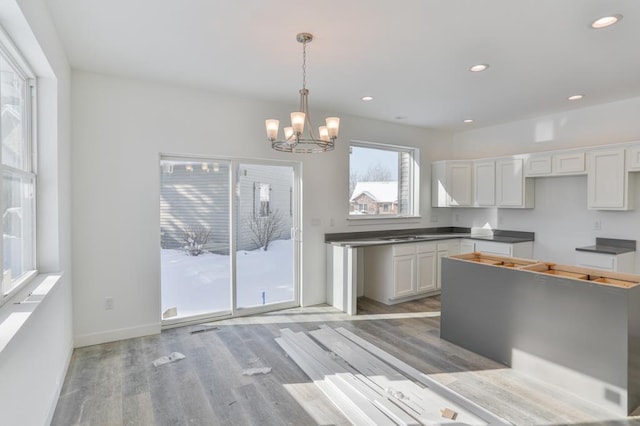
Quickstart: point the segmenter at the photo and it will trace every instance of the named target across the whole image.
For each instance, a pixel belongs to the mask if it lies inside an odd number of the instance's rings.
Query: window
[[[359,141],[352,141],[350,145],[350,153],[349,170],[350,174],[349,189],[349,218],[364,218],[379,217],[390,218],[418,216],[419,170],[418,160],[420,151],[416,148]]]
[[[0,260],[2,267],[2,275],[0,285],[0,304],[16,291],[29,275],[35,273],[35,173],[32,144],[34,129],[33,105],[34,77],[2,31],[0,31],[0,109],[1,113],[0,130],[1,145],[0,156],[0,165],[2,172],[2,180],[0,184],[0,210],[2,214],[1,226],[3,238]]]

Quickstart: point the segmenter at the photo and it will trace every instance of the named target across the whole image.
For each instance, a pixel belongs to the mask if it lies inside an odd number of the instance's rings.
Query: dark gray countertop
[[[636,240],[628,240],[604,238],[596,238],[596,244],[594,245],[583,247],[579,247],[574,250],[579,251],[598,253],[615,255],[633,252],[636,250]]]
[[[361,247],[379,245],[418,242],[423,242],[444,240],[460,238],[507,243],[514,243],[534,241],[534,232],[529,232],[498,230],[494,230],[492,236],[478,235],[472,235],[470,228],[454,227],[440,227],[436,228],[424,228],[380,231],[372,231],[345,233],[325,234],[325,242],[340,246]]]

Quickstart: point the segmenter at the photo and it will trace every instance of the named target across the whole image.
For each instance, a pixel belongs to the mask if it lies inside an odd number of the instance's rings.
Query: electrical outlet
[[[602,229],[602,222],[599,220],[598,220],[594,222],[593,230],[594,230],[598,231]]]
[[[114,299],[111,297],[106,297],[104,303],[104,309],[107,310],[113,310],[114,308]]]

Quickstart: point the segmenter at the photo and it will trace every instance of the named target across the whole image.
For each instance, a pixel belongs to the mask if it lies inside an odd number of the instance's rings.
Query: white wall
[[[70,68],[43,0],[0,0],[0,22],[30,64],[38,78],[38,197],[37,201],[38,263],[41,272],[64,272],[62,278],[48,296],[43,300],[16,335],[0,353],[0,413],[2,425],[40,425],[49,423],[54,411],[72,351],[71,263],[70,168],[69,116],[70,112]]]
[[[595,244],[595,237],[640,240],[640,179],[635,173],[630,176],[635,182],[635,211],[624,212],[587,210],[587,191],[586,176],[543,178],[535,178],[535,208],[531,210],[487,209],[451,209],[452,224],[462,226],[481,226],[488,223],[494,228],[535,232],[534,255],[536,259],[571,264],[575,264],[575,247]],[[633,141],[640,141],[640,97],[619,102],[570,111],[564,113],[454,134],[454,159],[476,158]],[[636,272],[640,274],[640,241],[636,256]],[[602,230],[594,230],[595,221],[601,221]],[[547,142],[536,142],[545,138]]]
[[[264,133],[264,119],[276,116],[284,119],[295,105],[281,105],[147,82],[119,78],[84,72],[74,72],[72,78],[72,156],[73,232],[74,322],[76,345],[83,345],[156,332],[160,326],[159,153],[241,157],[303,161],[303,306],[324,303],[326,299],[324,233],[385,228],[383,224],[350,225],[346,220],[348,209],[348,140],[353,139],[402,144],[421,147],[422,164],[428,167],[429,161],[450,157],[450,138],[447,134],[342,115],[340,137],[335,151],[323,154],[293,155],[272,151]],[[424,218],[406,226],[430,226],[428,173],[423,175],[424,187],[422,198]],[[106,297],[114,298],[114,310],[106,311],[103,304]],[[313,109],[313,98],[310,105],[315,118],[330,115]]]

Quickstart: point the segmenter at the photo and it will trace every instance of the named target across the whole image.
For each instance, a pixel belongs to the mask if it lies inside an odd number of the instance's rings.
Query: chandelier
[[[299,33],[296,37],[297,41],[303,44],[303,57],[302,68],[303,72],[302,87],[300,91],[300,110],[296,112],[291,112],[291,127],[284,127],[284,139],[278,139],[279,120],[275,119],[265,119],[267,137],[271,144],[273,149],[284,152],[301,153],[316,153],[329,151],[334,149],[334,144],[338,135],[340,118],[336,117],[329,117],[325,119],[326,126],[319,126],[317,139],[314,134],[308,106],[308,96],[309,92],[306,88],[306,45],[313,40],[313,35],[309,33]]]

